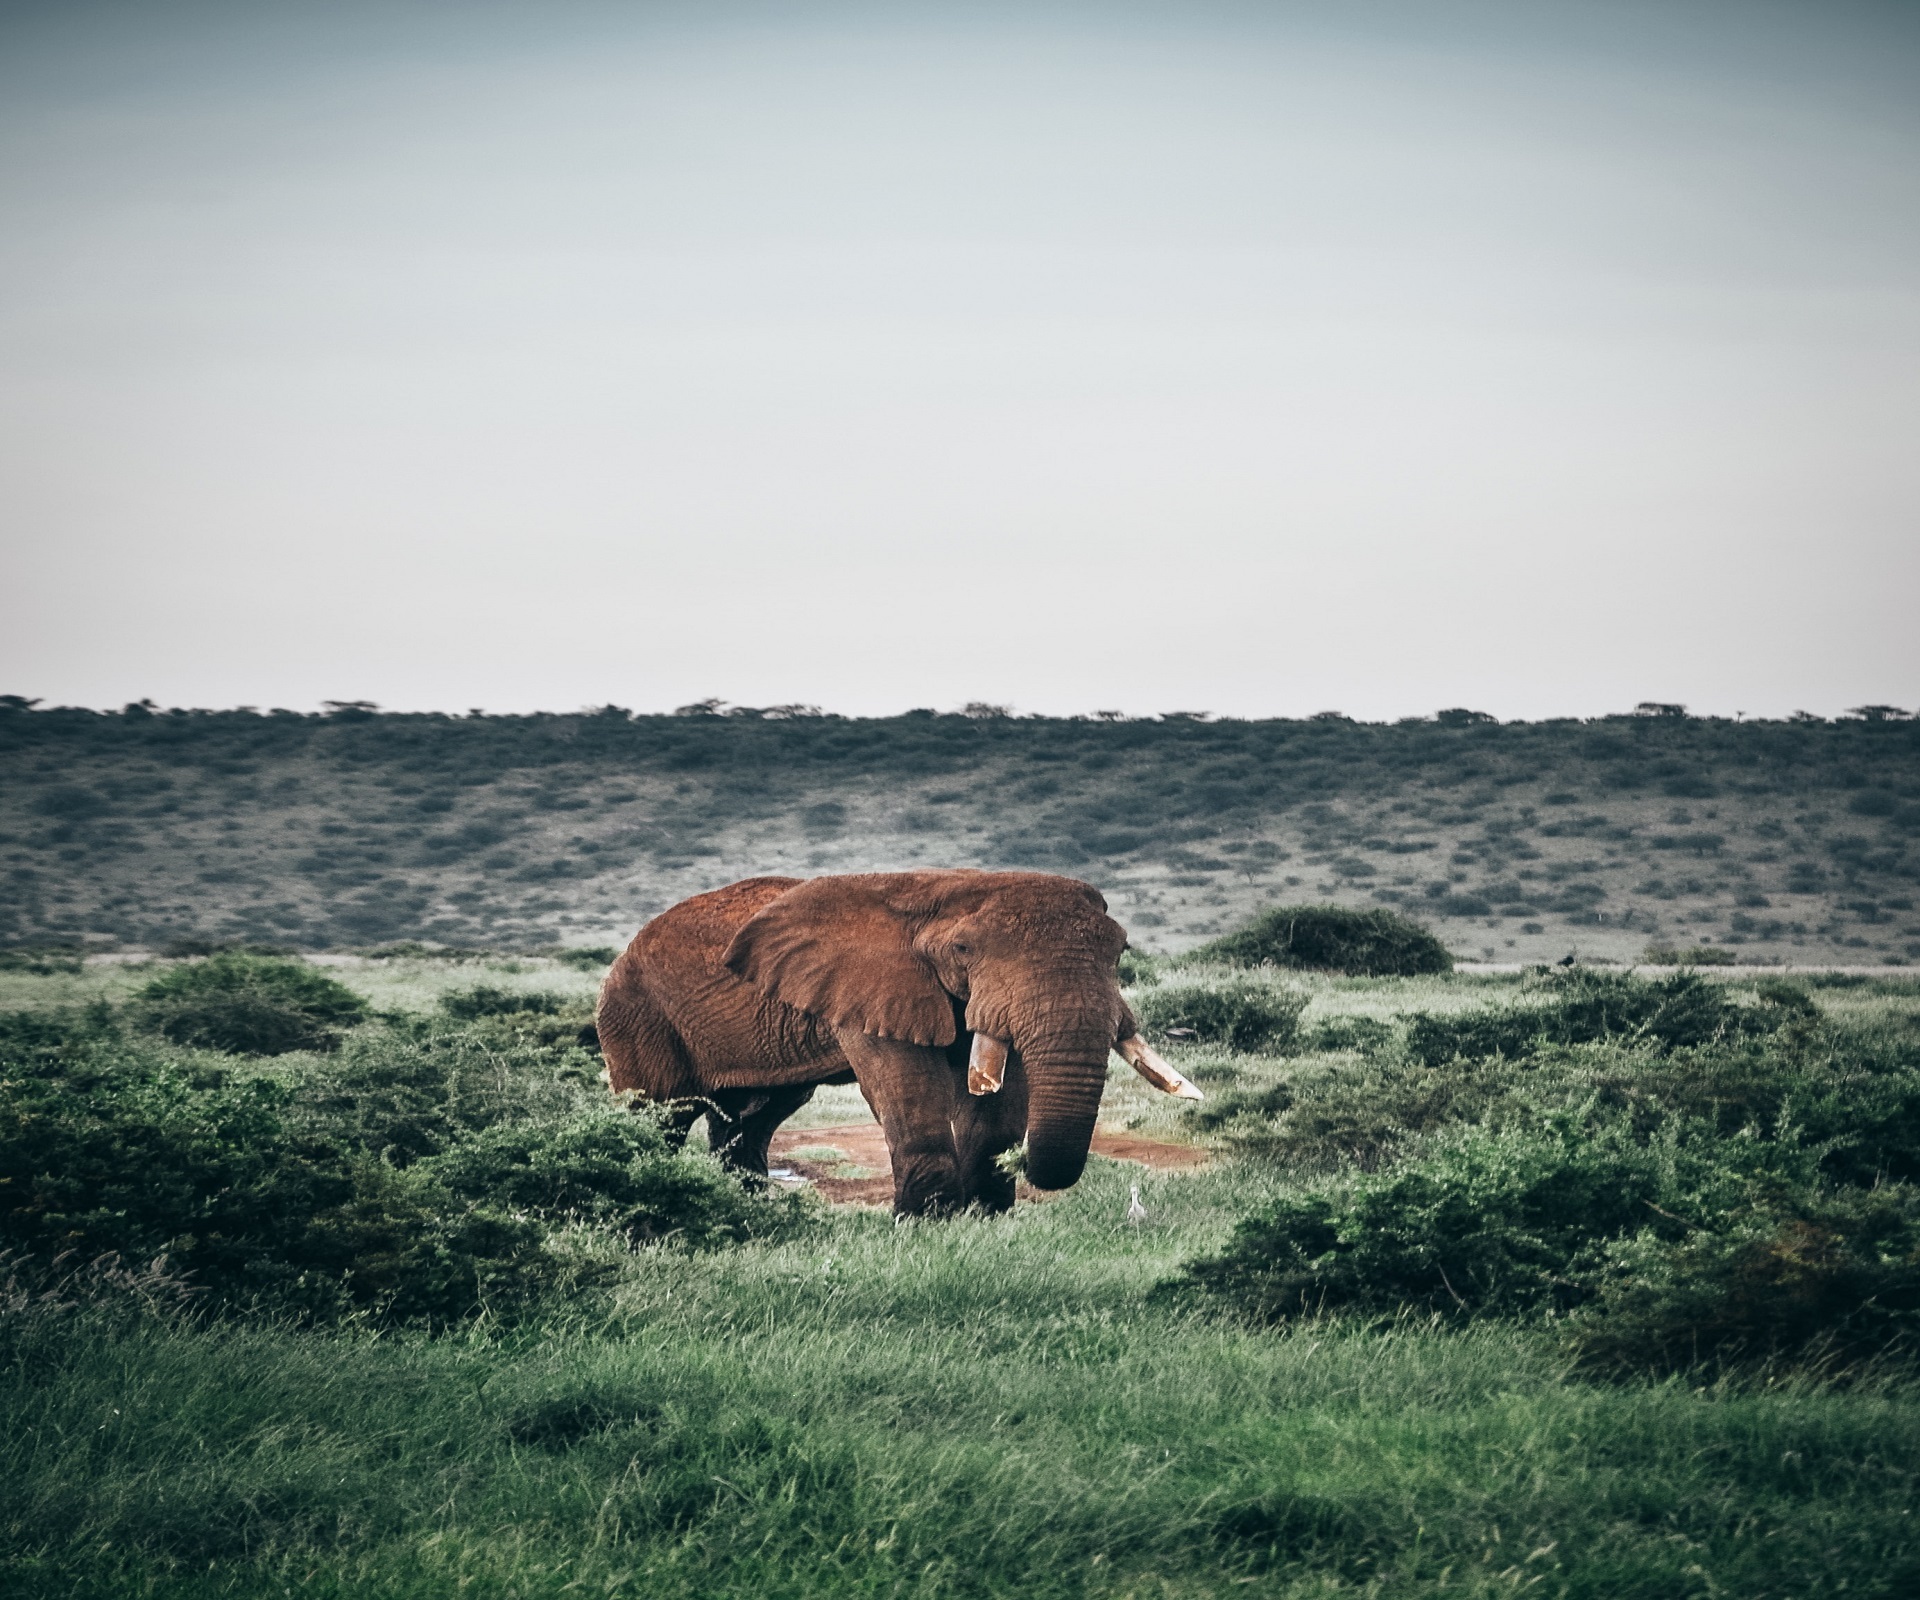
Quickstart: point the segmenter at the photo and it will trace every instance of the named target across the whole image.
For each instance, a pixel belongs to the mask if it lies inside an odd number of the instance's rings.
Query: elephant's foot
[[[994,1165],[975,1175],[968,1198],[969,1204],[988,1214],[1001,1214],[1012,1210],[1015,1203],[1015,1179]]]
[[[935,1217],[950,1216],[963,1209],[967,1203],[958,1179],[957,1169],[950,1160],[906,1164],[896,1160],[894,1213],[896,1217]]]

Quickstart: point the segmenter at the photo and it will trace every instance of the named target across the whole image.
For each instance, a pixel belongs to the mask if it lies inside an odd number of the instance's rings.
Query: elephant
[[[1201,1093],[1146,1044],[1121,994],[1116,965],[1127,939],[1093,886],[1051,873],[951,869],[796,878],[759,876],[686,899],[646,924],[612,966],[601,988],[596,1023],[611,1088],[660,1106],[676,1143],[705,1114],[711,1147],[729,1168],[765,1177],[771,1135],[824,1084],[857,1083],[883,1130],[892,1161],[896,1216],[942,1215],[972,1207],[999,1213],[1013,1206],[1014,1181],[997,1158],[1026,1139],[1026,1176],[1034,1188],[1060,1190],[1078,1181],[1089,1151],[1111,1049],[1163,1091],[1196,1100]]]

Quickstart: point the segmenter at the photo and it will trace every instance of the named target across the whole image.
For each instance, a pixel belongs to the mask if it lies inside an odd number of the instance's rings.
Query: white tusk
[[[968,1069],[967,1086],[971,1095],[982,1096],[998,1092],[1002,1087],[1007,1067],[1009,1052],[1009,1043],[977,1031],[973,1038]]]
[[[1149,1046],[1140,1035],[1135,1034],[1116,1045],[1117,1053],[1150,1084],[1166,1093],[1180,1098],[1197,1101],[1204,1099],[1202,1091]]]

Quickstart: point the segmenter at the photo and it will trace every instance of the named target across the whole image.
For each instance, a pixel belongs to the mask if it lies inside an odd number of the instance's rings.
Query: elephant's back
[[[691,1071],[702,1077],[715,1064],[764,1055],[816,1054],[824,1041],[815,1040],[809,1021],[765,998],[727,969],[722,958],[735,932],[765,905],[803,880],[771,876],[744,880],[682,901],[645,924],[613,966],[602,988],[599,1010],[604,1038],[608,1019],[655,1018],[668,1026]]]
[[[626,951],[647,971],[678,970],[691,960],[707,968],[717,967],[735,932],[767,904],[804,880],[792,877],[770,876],[747,879],[685,899],[649,921],[638,933]]]

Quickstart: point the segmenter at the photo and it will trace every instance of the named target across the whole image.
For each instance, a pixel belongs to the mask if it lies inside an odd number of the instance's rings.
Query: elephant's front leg
[[[1000,1169],[997,1158],[1018,1144],[1025,1134],[1028,1114],[1028,1080],[1017,1052],[1010,1055],[1000,1090],[978,1097],[961,1089],[956,1098],[953,1129],[964,1203],[977,1204],[988,1212],[1004,1212],[1014,1207],[1015,1179]]]
[[[894,1180],[895,1215],[938,1215],[956,1210],[966,1204],[954,1141],[953,1121],[957,1082],[942,1050],[846,1031],[839,1032],[839,1040],[866,1099],[879,1120],[889,1148]]]

